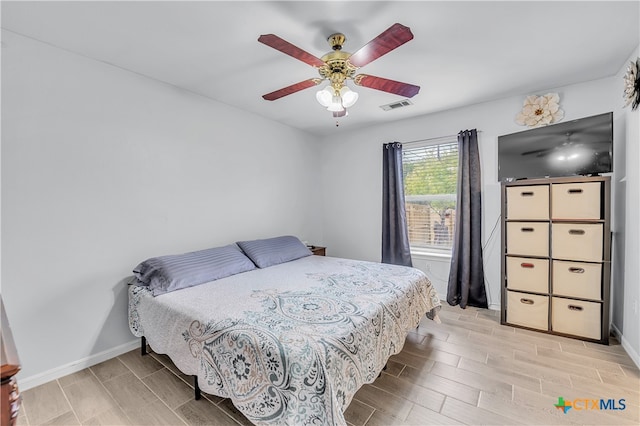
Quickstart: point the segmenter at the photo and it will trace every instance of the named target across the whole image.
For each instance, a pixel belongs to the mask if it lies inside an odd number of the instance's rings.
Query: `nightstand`
[[[312,252],[315,255],[321,256],[325,256],[326,254],[326,247],[314,246],[308,246],[308,247]]]

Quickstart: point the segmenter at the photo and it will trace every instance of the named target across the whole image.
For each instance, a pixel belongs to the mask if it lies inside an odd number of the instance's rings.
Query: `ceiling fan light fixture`
[[[331,105],[334,92],[333,88],[329,85],[323,89],[318,91],[316,94],[316,98],[319,103],[324,107],[326,108],[330,106]]]
[[[348,108],[354,105],[358,99],[359,96],[358,93],[353,91],[346,86],[343,86],[340,91],[340,93],[342,100],[342,105],[346,108]]]
[[[334,95],[332,99],[331,103],[327,108],[328,111],[335,112],[339,112],[344,110],[345,109],[342,102],[342,98],[338,95]]]

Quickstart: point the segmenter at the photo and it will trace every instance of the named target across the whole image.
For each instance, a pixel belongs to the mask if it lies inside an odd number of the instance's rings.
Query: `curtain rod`
[[[403,145],[412,144],[424,142],[427,142],[442,139],[446,139],[457,138],[458,133],[453,135],[448,135],[430,138],[428,138],[416,140],[405,142],[399,142],[403,144]],[[481,131],[477,131],[477,133],[481,133]]]

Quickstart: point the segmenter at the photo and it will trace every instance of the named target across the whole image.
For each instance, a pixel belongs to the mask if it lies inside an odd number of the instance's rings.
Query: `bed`
[[[254,424],[345,424],[343,413],[360,387],[375,380],[391,355],[401,351],[408,332],[417,326],[423,315],[436,320],[440,302],[434,289],[425,275],[417,269],[385,264],[305,254],[301,257],[247,270],[198,284],[155,294],[151,287],[141,282],[129,286],[129,325],[133,334],[144,339],[155,352],[167,355],[184,374],[195,376],[197,385],[204,392],[227,398]]]

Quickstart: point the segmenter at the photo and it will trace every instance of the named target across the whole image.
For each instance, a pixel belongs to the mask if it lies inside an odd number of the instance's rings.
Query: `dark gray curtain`
[[[455,232],[453,244],[451,265],[447,291],[447,302],[451,305],[458,305],[462,308],[469,306],[487,308],[483,266],[481,232],[481,174],[476,129],[461,131],[458,135],[459,165]]]
[[[382,235],[382,262],[387,263],[408,266],[412,266],[408,234],[405,205],[402,159],[402,146],[399,142],[383,144],[383,190]]]

